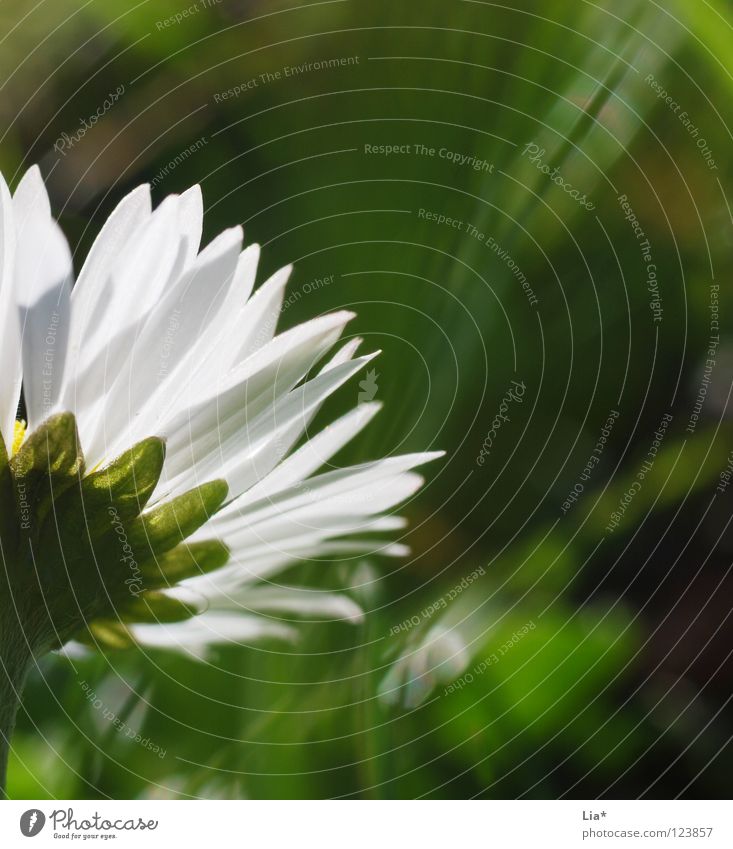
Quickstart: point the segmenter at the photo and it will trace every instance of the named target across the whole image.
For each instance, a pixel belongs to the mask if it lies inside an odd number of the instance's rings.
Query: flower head
[[[102,229],[74,282],[71,251],[52,213],[39,169],[32,167],[12,195],[0,175],[0,527],[4,575],[0,591],[0,616],[12,606],[36,653],[74,640],[117,647],[136,642],[202,653],[212,641],[247,641],[269,633],[288,636],[288,628],[261,615],[279,611],[358,619],[359,609],[349,598],[267,583],[269,578],[297,560],[349,553],[402,554],[404,548],[378,536],[403,527],[403,521],[387,513],[417,490],[423,479],[411,470],[439,454],[412,454],[319,473],[320,469],[373,418],[380,405],[368,401],[303,442],[308,427],[322,403],[373,358],[356,355],[359,339],[333,350],[353,314],[343,311],[322,316],[278,335],[276,325],[290,268],[281,269],[253,293],[259,253],[256,244],[243,250],[241,227],[226,230],[200,251],[203,210],[199,187],[166,198],[153,212],[148,186],[138,187],[121,201]],[[26,421],[15,418],[21,396]]]

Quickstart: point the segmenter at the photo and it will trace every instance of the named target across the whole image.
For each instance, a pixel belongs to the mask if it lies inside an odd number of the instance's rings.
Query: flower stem
[[[6,798],[6,780],[11,738],[14,729],[23,689],[28,672],[33,660],[33,655],[28,638],[19,620],[15,610],[0,609],[0,799]]]

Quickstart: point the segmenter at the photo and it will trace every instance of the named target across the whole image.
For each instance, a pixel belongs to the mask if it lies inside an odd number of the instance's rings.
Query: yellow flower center
[[[14,433],[11,451],[11,456],[15,455],[19,450],[23,443],[26,432],[26,423],[21,420],[16,420],[14,426]]]

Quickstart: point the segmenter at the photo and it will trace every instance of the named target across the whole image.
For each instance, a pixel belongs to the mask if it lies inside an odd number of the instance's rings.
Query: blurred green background
[[[265,798],[726,796],[721,768],[732,756],[731,492],[716,490],[733,444],[727,408],[731,385],[731,120],[733,15],[725,3],[557,0],[493,3],[476,0],[371,1],[153,0],[132,4],[118,0],[5,0],[0,6],[0,168],[12,186],[30,163],[39,162],[79,266],[100,225],[124,192],[149,180],[157,200],[199,181],[204,193],[206,238],[238,222],[264,248],[260,278],[288,262],[296,263],[283,328],[333,308],[353,308],[359,316],[348,330],[378,349],[376,398],[386,405],[374,424],[339,458],[347,463],[398,451],[444,448],[448,456],[428,470],[429,485],[407,506],[409,559],[299,564],[292,573],[318,587],[347,587],[368,613],[363,625],[304,623],[299,643],[221,648],[204,664],[160,653],[116,654],[81,661],[49,656],[29,685],[16,739],[8,792],[14,797],[246,797]],[[526,386],[480,463],[480,452],[513,379]],[[324,413],[324,420],[358,402],[354,383]],[[716,295],[721,326],[711,368],[706,367]],[[658,280],[658,303],[648,285],[645,239]],[[584,207],[551,178],[553,174],[587,197]],[[657,451],[632,499],[627,495],[653,450]],[[116,91],[113,105],[80,134],[80,130]],[[657,450],[654,435],[667,413],[672,418]],[[626,496],[629,504],[616,528],[608,524]],[[698,420],[689,425],[702,386],[705,392]],[[106,707],[94,708],[84,682]],[[636,238],[630,208],[645,237]]]

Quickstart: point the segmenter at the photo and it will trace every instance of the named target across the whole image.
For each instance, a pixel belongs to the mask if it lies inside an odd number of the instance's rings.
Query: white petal
[[[174,650],[200,658],[205,656],[209,648],[217,644],[250,645],[266,638],[293,640],[296,634],[293,629],[257,616],[248,616],[241,612],[208,611],[183,622],[167,624],[141,624],[128,626],[133,637],[144,646]]]
[[[73,274],[71,254],[63,233],[51,216],[49,200],[38,168],[34,166],[23,177],[13,198],[13,208],[16,232],[16,248],[14,270],[18,320],[20,325],[23,365],[24,394],[30,430],[36,428],[54,409],[62,387],[70,318],[70,297]]]
[[[186,245],[185,254],[184,269],[189,267],[194,261],[199,251],[203,226],[203,201],[200,186],[194,185],[180,196],[178,206],[178,229]]]
[[[261,286],[247,304],[237,334],[239,341],[234,357],[234,364],[241,361],[264,346],[274,337],[282,305],[285,287],[292,271],[292,265],[280,269]]]
[[[71,297],[72,307],[68,362],[62,403],[66,409],[71,409],[74,395],[74,378],[79,372],[79,358],[82,348],[92,335],[93,328],[103,320],[113,284],[112,274],[120,264],[124,250],[133,234],[148,220],[151,214],[150,190],[148,185],[142,185],[125,196],[108,218],[94,242],[80,272]]]
[[[237,353],[240,346],[239,336],[244,313],[255,282],[260,253],[260,246],[254,243],[240,254],[232,285],[206,340],[203,340],[195,356],[191,356],[191,370],[185,374],[186,379],[180,394],[187,394],[189,398],[208,393],[212,385],[217,385],[235,365]]]
[[[326,367],[327,368],[332,368],[344,362],[351,360],[359,347],[362,343],[363,339],[359,337],[355,337],[347,342],[337,353]],[[382,352],[380,351],[375,351],[374,356]]]
[[[33,165],[25,173],[21,179],[13,195],[13,206],[16,216],[24,217],[32,212],[42,218],[51,218],[51,212],[50,202],[38,165]]]
[[[267,408],[268,404],[290,389],[334,343],[353,314],[342,312],[322,317],[282,334],[247,360],[225,380],[223,386],[213,387],[209,396],[151,431],[167,439],[168,453],[157,495],[197,485],[208,478],[210,463],[215,461],[221,446],[241,432],[246,423]]]
[[[155,410],[155,427],[164,414],[168,418],[191,406],[191,400],[210,396],[212,386],[216,386],[230,372],[239,343],[237,334],[241,323],[243,311],[254,284],[259,256],[259,245],[251,245],[240,254],[231,283],[218,311],[205,332],[186,346],[185,357],[179,365],[174,378],[170,374],[170,369],[166,360],[163,377],[158,391],[154,398],[149,398],[148,405]],[[178,330],[178,319],[171,326]],[[172,334],[168,330],[164,336],[168,337]],[[140,429],[144,426],[154,426],[149,424],[141,424]]]
[[[119,262],[112,272],[112,282],[104,318],[92,331],[103,337],[108,336],[112,327],[134,327],[143,316],[158,302],[171,280],[175,280],[182,270],[186,252],[178,225],[179,197],[170,195],[154,211],[149,218],[139,223],[127,243]]]
[[[205,597],[211,611],[225,611],[251,613],[288,613],[298,616],[320,616],[341,619],[354,623],[363,620],[362,610],[352,599],[340,594],[311,588],[270,585],[252,586],[239,580],[231,572],[228,580],[217,579],[217,572],[164,592],[168,597],[196,606]]]
[[[145,223],[137,228],[128,241],[112,274],[108,295],[105,299],[101,316],[93,323],[81,344],[76,372],[69,377],[75,382],[69,406],[76,414],[83,445],[87,445],[101,427],[106,410],[106,393],[123,369],[153,307],[172,283],[179,278],[184,259],[184,246],[177,228],[177,197],[166,199]]]
[[[281,463],[256,487],[248,492],[248,497],[254,500],[265,498],[298,482],[305,479],[327,462],[371,421],[382,406],[378,403],[364,403],[327,427]]]
[[[407,499],[423,485],[423,477],[413,473],[404,473],[399,475],[382,477],[356,487],[345,486],[339,491],[328,491],[326,487],[313,486],[302,491],[298,488],[264,507],[260,501],[253,510],[243,510],[238,514],[231,512],[235,502],[211,520],[209,531],[222,537],[233,550],[255,550],[261,545],[281,553],[293,553],[302,548],[316,545],[328,539],[356,532],[365,519],[385,511]]]
[[[245,423],[241,431],[221,449],[219,476],[228,481],[230,498],[234,498],[244,491],[249,490],[272,471],[296,442],[325,400],[362,368],[372,357],[364,357],[359,360],[329,369],[284,396],[262,413]],[[323,464],[313,457],[314,469]],[[260,493],[255,496],[250,492],[249,498],[265,497]],[[349,437],[350,429],[344,436],[344,443]],[[339,447],[334,443],[332,454]],[[362,428],[366,423],[367,418],[361,423]]]
[[[175,391],[179,371],[184,370],[191,356],[195,357],[197,344],[206,345],[209,328],[230,288],[241,250],[242,228],[234,228],[221,234],[198,256],[189,270],[169,289],[144,326],[105,398],[105,414],[92,435],[87,437],[85,448],[91,464],[115,456],[131,444],[131,429],[143,436],[155,433],[156,420],[165,404],[164,387],[170,383]]]
[[[97,303],[103,303],[110,292],[111,277],[119,263],[121,254],[133,233],[139,232],[152,213],[149,186],[145,184],[136,188],[123,198],[108,217],[93,244],[79,274],[72,296],[74,312],[74,326],[82,336],[86,328],[86,323],[93,317]]]
[[[245,511],[251,522],[260,517],[267,518],[282,512],[285,505],[289,511],[318,502],[323,503],[325,499],[339,498],[345,507],[351,504],[359,505],[360,493],[383,481],[443,456],[444,452],[424,452],[388,458],[328,472],[295,484],[266,498],[259,498],[256,491],[244,493],[217,516],[216,521],[224,525]],[[369,508],[369,514],[375,512]]]
[[[357,603],[347,596],[340,594],[303,588],[291,587],[263,586],[265,587],[250,590],[243,599],[249,609],[256,612],[269,613],[283,612],[298,616],[317,617],[324,617],[356,623],[363,621],[363,612]]]

